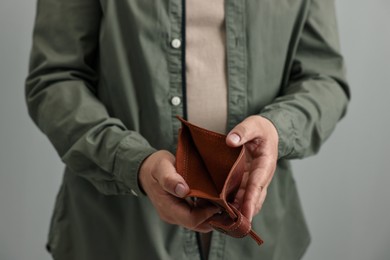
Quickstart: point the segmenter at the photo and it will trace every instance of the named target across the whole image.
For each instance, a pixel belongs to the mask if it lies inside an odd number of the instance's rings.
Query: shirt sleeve
[[[334,1],[312,0],[310,4],[309,10],[295,48],[292,61],[289,77],[280,94],[274,101],[263,109],[260,114],[270,120],[275,126],[279,135],[279,158],[289,159],[306,157],[317,152],[322,144],[330,135],[340,118],[345,114],[350,95],[348,86],[345,79],[345,73],[343,57],[341,56],[339,42]]]
[[[110,116],[105,107],[97,97],[97,89],[98,79],[97,74],[99,29],[102,16],[99,1],[91,0],[38,0],[37,13],[33,35],[33,43],[30,60],[29,74],[26,80],[26,100],[30,116],[44,134],[46,134],[67,167],[75,173],[91,182],[99,191],[105,194],[118,194],[139,193],[138,180],[138,170],[143,160],[149,155],[155,151],[141,135],[126,128],[120,120]]]

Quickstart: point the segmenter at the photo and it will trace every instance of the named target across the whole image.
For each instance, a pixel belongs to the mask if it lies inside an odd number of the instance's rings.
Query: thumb
[[[181,198],[185,197],[188,194],[189,190],[188,185],[184,184],[186,183],[178,182],[175,187],[174,191],[175,195]]]
[[[184,198],[189,192],[190,191],[188,186],[184,179],[179,174],[172,171],[173,172],[165,173],[160,175],[158,181],[163,189],[167,192],[175,196],[180,198]]]
[[[160,188],[174,196],[182,198],[186,196],[190,191],[189,186],[181,175],[177,173],[174,164],[174,156],[166,151],[157,151],[147,158],[144,162],[141,167],[140,173],[140,177],[141,184],[145,191],[153,188],[153,184],[158,184]]]
[[[239,124],[232,129],[227,136],[226,141],[227,145],[231,146],[232,147],[236,147],[240,146],[253,139],[256,135],[256,125],[255,118],[249,117]]]
[[[240,146],[241,142],[241,137],[238,133],[234,132],[233,132],[234,130],[233,128],[233,131],[231,133],[229,133],[226,139],[226,143],[230,146],[235,147]]]

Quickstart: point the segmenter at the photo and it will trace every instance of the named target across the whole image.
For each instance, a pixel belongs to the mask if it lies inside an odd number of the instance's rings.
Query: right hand
[[[140,184],[154,206],[162,220],[168,223],[178,225],[194,231],[205,233],[212,231],[212,228],[208,225],[207,220],[214,215],[218,213],[220,209],[212,204],[202,205],[192,208],[184,198],[189,192],[189,188],[182,176],[177,173],[174,165],[175,157],[167,151],[160,150],[147,157],[141,166],[139,174],[139,178]]]

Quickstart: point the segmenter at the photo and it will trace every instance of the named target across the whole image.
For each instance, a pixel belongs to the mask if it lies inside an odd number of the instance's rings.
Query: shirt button
[[[173,39],[171,43],[171,46],[176,49],[180,48],[181,46],[181,40],[176,38],[177,39]]]
[[[177,96],[174,96],[173,98],[172,96],[171,103],[173,106],[179,106],[181,103],[181,98]]]
[[[132,189],[131,188],[131,192],[134,196],[138,197],[138,194]]]

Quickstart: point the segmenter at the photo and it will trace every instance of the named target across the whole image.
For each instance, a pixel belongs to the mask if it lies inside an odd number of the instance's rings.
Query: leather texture
[[[179,174],[183,176],[190,189],[188,198],[205,199],[217,205],[222,209],[222,213],[209,218],[208,223],[216,230],[236,238],[240,238],[250,235],[260,246],[264,241],[252,230],[250,221],[236,208],[231,203],[233,202],[242,180],[245,167],[245,146],[235,148],[227,146],[225,141],[226,135],[220,134],[194,125],[178,116],[178,118],[182,123],[178,137],[178,145],[176,155],[176,168]],[[196,202],[192,205],[196,206]]]

